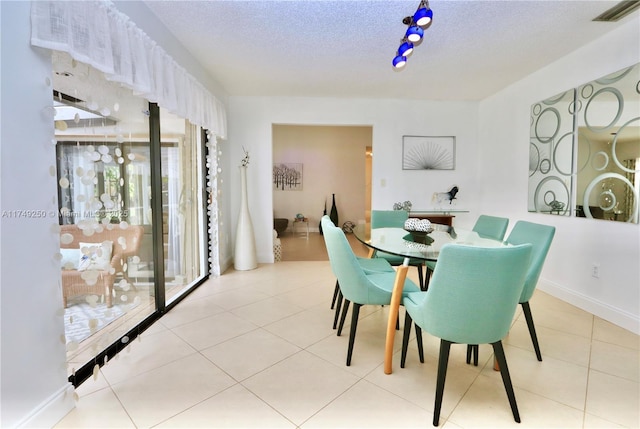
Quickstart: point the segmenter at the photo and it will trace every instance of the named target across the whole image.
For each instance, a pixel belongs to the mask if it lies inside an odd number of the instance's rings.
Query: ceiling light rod
[[[417,9],[413,15],[403,18],[402,23],[408,26],[399,48],[392,62],[394,68],[399,69],[406,66],[407,58],[413,51],[415,44],[421,41],[424,35],[424,30],[430,26],[433,16],[433,12],[429,6],[428,0],[421,0]]]
[[[619,20],[628,15],[640,7],[640,0],[628,0],[626,1],[621,1],[598,16],[592,20],[595,21],[614,22]]]

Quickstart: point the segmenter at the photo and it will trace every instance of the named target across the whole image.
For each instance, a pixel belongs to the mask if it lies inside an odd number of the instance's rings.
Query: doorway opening
[[[337,225],[341,227],[349,221],[355,225],[368,222],[371,208],[372,142],[372,126],[307,125],[272,124],[272,132],[274,173],[272,190],[273,204],[273,219],[287,219],[288,227],[279,234],[282,250],[282,260],[327,260],[324,240],[320,233],[320,220],[323,214],[330,214],[335,197]],[[282,170],[282,165],[294,165],[302,172],[300,180],[294,190],[275,185],[276,173]],[[305,222],[295,222],[296,217],[301,217]]]

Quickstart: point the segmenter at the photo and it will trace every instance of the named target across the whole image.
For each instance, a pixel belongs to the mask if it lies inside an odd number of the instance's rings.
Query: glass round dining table
[[[354,236],[362,243],[370,248],[369,256],[372,257],[376,251],[385,252],[405,258],[403,264],[397,268],[391,299],[385,346],[384,367],[385,374],[392,374],[392,363],[393,347],[400,302],[410,260],[421,259],[427,261],[437,261],[440,251],[445,244],[459,244],[484,247],[502,247],[508,245],[502,241],[480,236],[476,231],[461,229],[445,225],[431,224],[431,230],[424,233],[412,233],[402,228],[378,228],[370,229],[366,224],[359,224],[353,230]]]

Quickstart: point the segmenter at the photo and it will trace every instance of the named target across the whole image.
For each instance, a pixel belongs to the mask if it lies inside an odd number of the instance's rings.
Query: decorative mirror
[[[577,139],[577,171],[576,216],[618,221],[638,223],[638,198],[640,187],[640,175],[636,174],[640,168],[640,64],[630,67],[579,87],[576,94],[579,113],[576,117]]]
[[[569,215],[572,201],[572,178],[573,130],[574,126],[573,113],[575,90],[572,89],[563,93],[533,105],[531,109],[531,120],[529,178],[529,211],[549,213],[560,215]]]
[[[529,211],[634,223],[639,224],[640,167],[640,63],[532,105],[531,113],[529,188]]]

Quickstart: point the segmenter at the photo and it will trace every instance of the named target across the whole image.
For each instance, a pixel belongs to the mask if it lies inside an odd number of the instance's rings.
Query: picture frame
[[[303,184],[303,163],[277,163],[273,165],[273,175],[272,179],[273,183],[273,189],[283,191],[301,191]]]
[[[402,170],[455,170],[455,136],[423,136],[403,135],[402,158]]]

